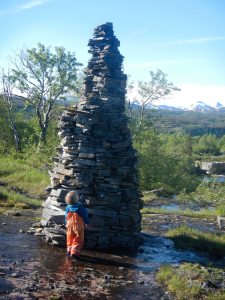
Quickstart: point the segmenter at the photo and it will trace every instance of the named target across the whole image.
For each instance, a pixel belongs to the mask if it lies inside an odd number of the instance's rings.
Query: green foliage
[[[200,153],[214,155],[219,155],[221,146],[220,139],[218,139],[215,135],[209,134],[211,135],[204,135],[200,138],[198,142],[194,147],[194,152],[196,153]]]
[[[225,203],[225,185],[221,183],[217,184],[202,182],[196,189],[195,191],[188,194],[185,192],[181,192],[178,196],[177,200],[178,200],[186,204],[189,203],[194,203],[201,206],[212,206],[216,207]]]
[[[64,98],[71,92],[77,91],[77,70],[81,64],[77,60],[74,53],[69,52],[63,47],[55,47],[53,52],[50,47],[47,47],[39,43],[36,48],[28,49],[24,49],[17,53],[14,59],[12,59],[13,67],[11,76],[14,87],[24,96],[19,96],[27,105],[31,106],[36,115],[40,132],[39,143],[46,142],[46,138],[50,124],[57,116],[57,101]]]
[[[178,193],[183,190],[190,192],[194,190],[199,183],[195,171],[194,161],[191,156],[186,153],[187,148],[183,147],[184,151],[176,152],[177,144],[168,147],[171,149],[167,148],[168,143],[165,137],[157,134],[154,130],[142,130],[134,139],[134,146],[138,152],[139,160],[139,164],[140,186],[142,190],[149,190],[159,188],[164,188],[165,191],[169,193]]]
[[[224,203],[220,205],[219,205],[216,210],[216,214],[219,216],[225,217],[225,204]]]
[[[140,96],[141,109],[140,116],[140,121],[142,122],[147,105],[148,106],[152,106],[152,104],[156,101],[165,97],[172,94],[174,92],[180,90],[175,86],[174,86],[172,82],[168,81],[167,76],[164,72],[158,69],[156,72],[150,71],[149,73],[150,77],[150,81],[138,81],[138,89],[137,91]]]
[[[153,122],[154,128],[163,133],[175,133],[180,132],[194,136],[200,136],[212,134],[218,137],[222,137],[225,133],[225,116],[224,111],[220,111],[206,112],[205,113],[192,111],[178,111],[158,110],[146,109],[145,115]],[[139,112],[138,110],[136,111],[133,110],[133,114],[138,116]]]
[[[211,233],[205,233],[195,229],[186,226],[182,226],[177,228],[169,230],[166,236],[174,241],[176,247],[183,249],[193,249],[201,252],[205,252],[211,255],[216,257],[220,257],[220,258],[225,256],[225,235],[219,235]]]
[[[51,51],[51,48],[39,43],[36,48],[27,49],[21,50],[19,54],[17,54],[17,60],[14,64],[13,74],[12,75],[17,85],[17,87],[21,92],[29,95],[28,99],[31,103],[35,103],[35,99],[40,99],[41,97],[45,97],[44,101],[50,103],[59,97],[66,94],[72,90],[76,90],[77,71],[77,67],[82,66],[77,61],[75,54],[69,52],[63,47],[55,47],[55,52]]]
[[[12,131],[11,131],[6,117],[7,113],[5,106],[3,102],[0,97],[0,138],[0,153],[5,154],[10,152],[12,147],[13,150],[15,150],[15,147],[13,139]]]
[[[174,293],[179,300],[193,300],[197,299],[214,300],[219,300],[225,299],[224,278],[224,273],[223,269],[221,269],[210,267],[204,267],[198,264],[184,263],[177,267],[165,265],[167,266],[162,266],[156,275],[156,278],[160,283],[165,284],[170,292]]]

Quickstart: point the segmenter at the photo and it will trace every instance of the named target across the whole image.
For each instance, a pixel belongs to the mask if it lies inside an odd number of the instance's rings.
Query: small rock
[[[27,230],[27,233],[32,234],[36,233],[35,232],[35,229],[33,228],[29,228],[31,229]]]
[[[10,210],[3,212],[3,215],[8,216],[21,216],[21,214],[17,211],[11,210]]]
[[[5,226],[6,224],[7,223],[3,223],[1,224]]]
[[[15,278],[18,277],[18,273],[12,273],[10,276]]]
[[[144,253],[144,249],[143,248],[139,248],[138,251],[140,253]]]
[[[91,272],[95,270],[92,268],[84,268],[84,271],[90,271]]]
[[[39,228],[41,226],[41,222],[35,222],[37,223],[33,223],[32,226],[34,228]]]
[[[25,233],[25,232],[22,228],[21,230],[20,228],[19,233]]]

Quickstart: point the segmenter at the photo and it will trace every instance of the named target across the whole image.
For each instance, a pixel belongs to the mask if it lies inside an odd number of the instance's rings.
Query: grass
[[[225,216],[225,205],[221,205],[216,209],[217,215],[221,216]]]
[[[166,236],[174,241],[175,245],[178,248],[185,249],[189,249],[198,250],[196,251],[207,253],[212,256],[219,258],[221,258],[225,256],[225,236],[224,234],[218,235],[220,234],[208,233],[202,232],[196,229],[193,229],[189,227],[185,226],[181,226],[174,229],[169,230],[166,234]]]
[[[144,208],[140,211],[143,215],[150,214],[161,214],[174,215],[187,216],[191,217],[200,218],[214,217],[217,215],[217,211],[214,211],[206,209],[202,209],[198,211],[194,211],[189,209],[185,210],[178,210],[170,211],[165,209],[157,208]]]
[[[7,187],[21,190],[24,192],[34,196],[35,197],[42,195],[44,189],[49,183],[49,177],[46,171],[41,171],[27,164],[22,160],[14,159],[7,157],[0,157],[0,181],[8,185]]]
[[[24,160],[15,159],[8,157],[0,157],[0,213],[1,213],[10,208],[18,209],[22,209],[34,207],[37,207],[41,205],[41,200],[36,199],[36,198],[44,195],[44,189],[49,183],[49,177],[47,171],[43,171],[38,169],[31,166]]]
[[[6,210],[10,208],[19,209],[27,209],[33,207],[37,207],[41,205],[42,201],[34,198],[27,197],[27,196],[16,193],[17,192],[7,190],[6,188],[0,187],[0,214],[4,212]]]
[[[158,199],[158,195],[157,197],[154,193],[150,192],[143,192],[142,195],[142,199],[145,204],[148,204],[157,199]]]
[[[225,282],[224,271],[221,269],[210,267],[206,268],[198,264],[184,263],[177,267],[168,266],[164,266],[156,273],[156,278],[160,283],[164,284],[171,293],[175,294],[176,298],[180,300],[193,300],[197,299],[212,300],[220,300],[225,299],[225,291],[224,286]]]
[[[196,191],[187,194],[184,192],[182,192],[178,195],[177,200],[178,201],[185,204],[189,204],[193,203],[202,206],[216,206],[223,205],[225,202],[225,184],[223,183],[207,182],[203,182],[197,187]]]

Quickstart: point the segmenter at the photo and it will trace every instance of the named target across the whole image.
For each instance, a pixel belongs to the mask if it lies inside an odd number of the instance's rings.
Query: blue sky
[[[94,27],[105,22],[110,21],[114,23],[114,30],[121,43],[120,51],[125,57],[124,64],[126,73],[130,74],[134,80],[148,80],[148,70],[155,70],[159,68],[168,74],[168,78],[183,90],[163,103],[186,106],[195,101],[200,100],[213,104],[218,101],[225,102],[225,1],[220,0],[107,0],[9,0],[0,2],[0,24],[1,28],[0,39],[1,43],[0,52],[0,66],[6,66],[7,57],[24,46],[30,47],[35,45],[39,42],[49,45],[63,45],[69,50],[76,52],[77,59],[85,65],[89,57],[87,43],[92,34]]]

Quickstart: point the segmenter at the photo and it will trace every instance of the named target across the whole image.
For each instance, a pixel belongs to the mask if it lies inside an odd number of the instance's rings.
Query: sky
[[[225,105],[225,0],[219,0],[77,0],[0,0],[0,67],[6,67],[9,56],[24,47],[33,47],[39,42],[46,45],[63,46],[67,49],[76,53],[77,60],[86,65],[89,57],[87,44],[92,35],[94,27],[106,22],[113,22],[115,33],[121,43],[120,51],[124,56],[124,70],[135,81],[142,80],[147,81],[149,77],[149,71],[160,69],[168,75],[168,80],[172,81],[181,91],[162,101],[161,104],[180,106],[188,106],[197,101],[202,101],[212,105],[219,102]]]

